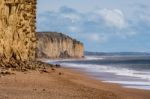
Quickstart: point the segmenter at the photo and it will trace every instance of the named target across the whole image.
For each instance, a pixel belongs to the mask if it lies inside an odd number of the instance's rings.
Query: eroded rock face
[[[38,42],[37,57],[40,58],[79,58],[83,57],[84,47],[82,43],[63,34],[54,32],[38,32],[37,34]]]
[[[16,60],[20,60],[22,61],[27,60],[31,60],[35,59],[36,38],[35,35],[35,29],[36,7],[36,0],[0,0],[0,58],[1,58],[8,61],[12,58]]]

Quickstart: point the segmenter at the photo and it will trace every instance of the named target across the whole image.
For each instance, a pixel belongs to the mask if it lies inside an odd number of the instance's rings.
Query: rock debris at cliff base
[[[59,67],[61,66],[57,66],[50,64],[39,61],[20,61],[12,59],[8,62],[6,61],[1,61],[0,64],[0,68],[3,69],[7,70],[10,69],[17,71],[25,71],[32,70],[41,69],[45,69],[50,67],[53,68],[51,67],[57,68],[55,67]]]
[[[74,57],[79,58],[83,56],[83,52],[84,48],[82,43],[78,41],[60,33],[56,33],[46,34],[48,33],[41,34],[37,33],[37,38],[35,33],[36,25],[36,4],[37,0],[0,0],[0,62],[0,68],[7,68],[5,69],[12,68],[18,70],[22,70],[39,68],[43,68],[46,66],[44,65],[49,66],[48,64],[41,63],[37,61],[36,60],[36,56],[38,56],[37,58],[67,58]]]

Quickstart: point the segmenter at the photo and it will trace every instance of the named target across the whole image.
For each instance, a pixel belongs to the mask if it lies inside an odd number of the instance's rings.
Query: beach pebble
[[[46,91],[46,89],[41,90],[44,91]]]

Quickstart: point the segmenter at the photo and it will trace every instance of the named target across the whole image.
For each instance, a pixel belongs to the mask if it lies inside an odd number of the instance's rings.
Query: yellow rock
[[[35,28],[36,6],[36,0],[0,0],[0,57],[2,57],[2,59],[7,60],[9,61],[12,57],[13,58],[17,60],[23,60],[21,61],[27,60],[31,60],[35,59],[36,38],[35,35]]]

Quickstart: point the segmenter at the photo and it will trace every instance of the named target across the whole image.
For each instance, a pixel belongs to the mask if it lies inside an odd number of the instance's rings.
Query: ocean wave
[[[86,64],[81,64],[67,63],[62,63],[60,64],[66,67],[78,68],[82,68],[90,72],[101,72],[112,73],[116,75],[122,76],[126,76],[139,78],[145,80],[149,80],[150,82],[150,71],[140,71],[124,68],[120,68],[122,67],[118,68],[113,66],[100,65]]]
[[[83,58],[77,58],[63,59],[53,59],[49,60],[51,59],[42,60],[43,62],[50,63],[54,63],[58,62],[69,61],[67,62],[72,61],[82,61],[95,60],[101,60],[105,58],[102,57],[90,56],[86,56]]]
[[[85,58],[81,59],[72,59],[54,60],[49,60],[46,62],[54,64],[59,64],[63,67],[75,68],[79,69],[83,70],[82,69],[86,72],[90,73],[90,74],[98,79],[106,80],[106,82],[122,84],[124,87],[135,88],[142,89],[146,89],[150,90],[150,70],[148,69],[141,70],[139,69],[133,68],[129,68],[129,65],[131,64],[120,64],[120,66],[116,65],[108,65],[97,64],[89,63],[88,61],[94,60],[99,61],[100,59],[100,61],[104,59],[103,57],[87,56]],[[103,73],[103,76],[99,75]],[[76,62],[79,61],[81,62]],[[128,66],[123,66],[126,65]],[[98,78],[101,77],[103,78]],[[140,66],[142,66],[141,64]],[[107,76],[108,75],[110,76]],[[111,77],[113,78],[110,78]]]
[[[85,56],[85,60],[100,60],[104,59],[104,57],[96,56]]]
[[[150,83],[149,82],[141,81],[104,81],[102,82],[114,83],[123,84],[127,86],[150,86]]]
[[[112,83],[121,84],[124,86],[122,87],[129,88],[142,89],[146,90],[150,90],[150,82],[142,81],[104,81],[102,82]]]

